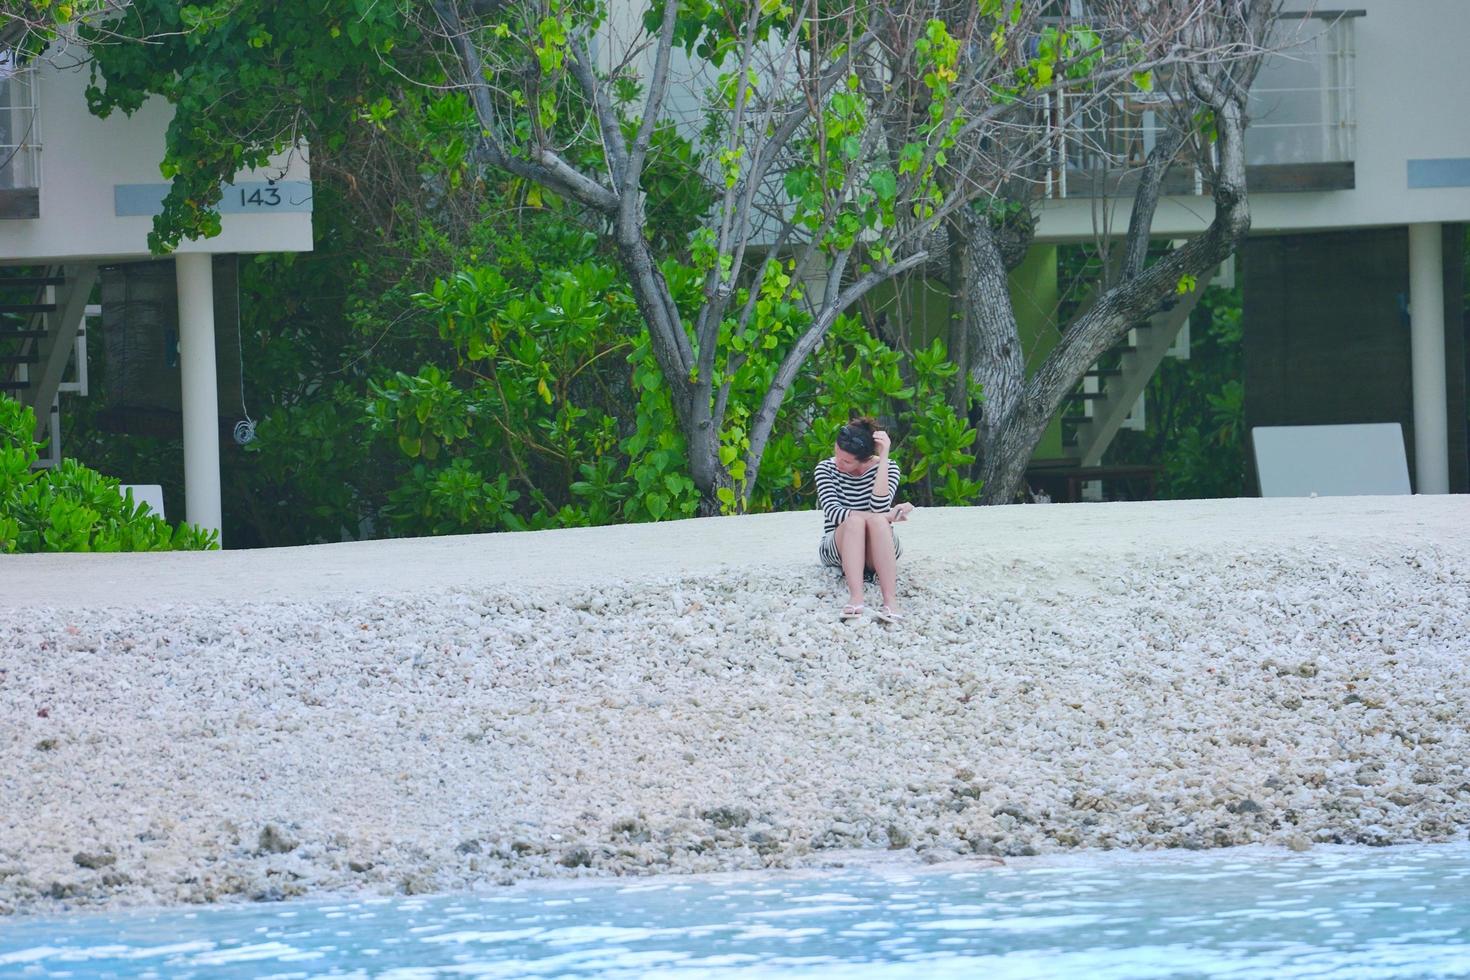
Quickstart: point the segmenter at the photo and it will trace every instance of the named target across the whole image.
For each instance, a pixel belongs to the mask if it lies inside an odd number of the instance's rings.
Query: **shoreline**
[[[1470,497],[1195,502],[920,511],[906,533],[900,592],[911,621],[899,629],[835,622],[845,588],[816,566],[812,513],[519,535],[499,535],[216,554],[195,565],[178,556],[50,556],[0,568],[0,798],[0,914],[354,894],[432,894],[531,878],[777,869],[824,861],[845,848],[912,854],[926,862],[1115,849],[1463,841],[1470,813]],[[158,570],[146,602],[116,584],[146,566]],[[175,601],[191,570],[204,587],[195,602]],[[588,543],[609,551],[605,568],[588,567]],[[34,602],[62,592],[95,605]]]
[[[403,899],[458,902],[500,896],[505,889],[551,895],[566,893],[585,894],[589,889],[658,890],[692,884],[737,886],[795,881],[822,881],[852,875],[906,880],[931,876],[975,876],[994,872],[1024,874],[1033,871],[1198,867],[1200,861],[1267,864],[1271,862],[1305,860],[1337,862],[1377,856],[1438,854],[1442,851],[1470,856],[1470,838],[1439,843],[1410,843],[1386,845],[1322,844],[1303,851],[1272,844],[1249,844],[1203,850],[1174,849],[1122,850],[1083,849],[1053,854],[1001,859],[972,857],[927,864],[911,851],[898,852],[851,849],[826,852],[810,864],[788,868],[621,876],[608,875],[573,878],[526,878],[504,885],[479,885],[467,890],[408,896],[398,892],[372,892],[357,890],[318,893],[287,901],[292,908],[306,902],[325,905],[384,904]],[[52,917],[74,925],[83,918],[148,918],[186,911],[193,913],[225,912],[274,904],[238,898],[205,905],[110,905],[52,909],[14,914],[9,921],[31,925]]]

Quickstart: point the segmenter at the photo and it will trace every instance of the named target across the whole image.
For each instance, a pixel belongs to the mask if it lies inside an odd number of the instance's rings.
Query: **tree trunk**
[[[970,324],[965,312],[974,305],[966,302],[961,290],[962,284],[966,282],[965,263],[973,260],[969,258],[970,244],[963,216],[946,220],[945,227],[948,243],[946,254],[948,269],[947,284],[950,303],[948,333],[948,351],[950,360],[958,368],[950,392],[950,405],[957,418],[965,418],[969,412],[969,398],[971,367],[969,344]]]
[[[700,514],[704,516],[720,513],[718,490],[722,487],[733,488],[733,482],[719,459],[719,432],[712,414],[712,379],[693,371],[693,356],[683,324],[666,282],[653,259],[650,248],[637,230],[631,241],[619,235],[618,250],[623,268],[629,273],[631,289],[640,312],[648,325],[652,351],[668,387],[676,420],[685,438],[689,474],[701,494]]]
[[[979,501],[981,505],[1016,503],[1024,487],[1024,474],[1033,453],[1049,422],[1049,415],[1035,411],[1033,407],[1023,402],[1008,420],[1004,428],[987,446],[981,473],[984,484]]]
[[[966,208],[956,217],[963,230],[956,267],[958,272],[957,299],[961,306],[965,345],[970,364],[970,378],[981,385],[983,399],[977,429],[978,465],[987,490],[998,481],[1011,482],[1004,465],[1014,441],[1017,418],[1025,403],[1025,361],[1009,291],[1008,273],[989,218]]]

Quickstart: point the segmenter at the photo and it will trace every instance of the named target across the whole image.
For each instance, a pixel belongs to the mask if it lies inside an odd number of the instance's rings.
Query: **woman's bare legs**
[[[860,606],[863,602],[863,576],[865,568],[872,567],[876,573],[885,606],[896,612],[896,562],[891,526],[885,513],[851,511],[837,529],[834,538],[840,556],[845,580],[849,589],[851,606]]]
[[[850,511],[836,530],[834,540],[840,555],[843,574],[850,593],[850,605],[861,606],[864,600],[863,589],[863,574],[867,559],[866,550],[868,535],[868,514],[860,511]]]
[[[875,570],[881,590],[883,605],[896,613],[896,560],[892,529],[886,513],[869,513],[866,522],[867,543],[866,554],[867,561]]]

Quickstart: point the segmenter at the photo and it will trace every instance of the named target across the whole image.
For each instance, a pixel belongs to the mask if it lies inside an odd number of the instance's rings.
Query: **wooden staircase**
[[[1083,467],[1099,466],[1108,447],[1130,416],[1156,370],[1174,343],[1213,277],[1211,273],[1199,276],[1193,289],[1176,297],[1161,310],[1129,330],[1122,341],[1090,368],[1068,400],[1062,416],[1064,453]]]
[[[34,269],[0,269],[0,392],[32,408],[36,416],[36,439],[45,438],[67,363],[72,359],[97,274],[96,265],[82,264],[50,267],[38,274]]]

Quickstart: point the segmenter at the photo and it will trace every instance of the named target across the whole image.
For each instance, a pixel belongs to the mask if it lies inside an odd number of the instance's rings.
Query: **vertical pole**
[[[1446,373],[1444,330],[1442,232],[1440,223],[1421,223],[1408,226],[1409,247],[1411,323],[1411,354],[1414,420],[1416,488],[1418,493],[1448,493],[1448,451]]]
[[[221,530],[221,496],[218,407],[211,254],[179,254],[175,258],[179,313],[184,451],[186,521],[206,529]]]
[[[59,395],[53,395],[53,400],[49,412],[49,434],[48,449],[50,464],[53,468],[59,466],[63,458],[61,444],[61,433],[59,403]]]

